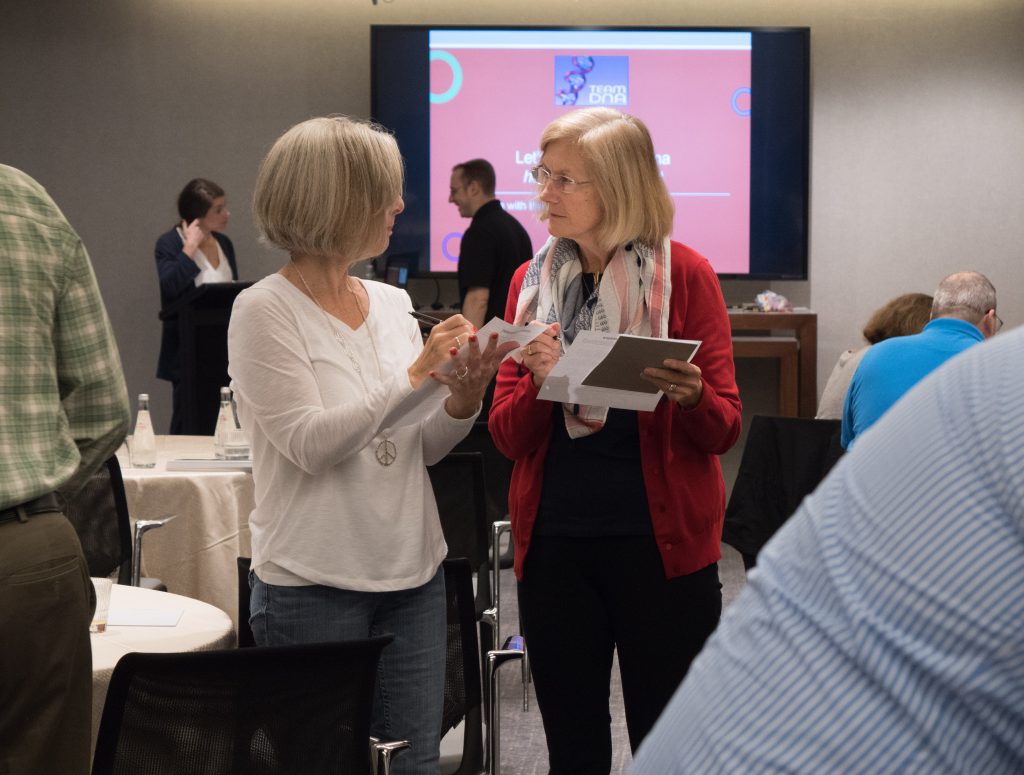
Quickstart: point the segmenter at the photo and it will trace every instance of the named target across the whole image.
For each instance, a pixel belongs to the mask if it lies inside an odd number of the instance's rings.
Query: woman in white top
[[[360,638],[387,632],[396,637],[382,655],[372,733],[384,739],[409,739],[413,748],[396,761],[395,773],[437,773],[445,664],[445,607],[442,563],[446,550],[426,466],[442,458],[471,429],[486,388],[500,360],[515,344],[477,343],[472,325],[459,314],[434,327],[424,344],[406,291],[349,275],[351,266],[385,251],[395,218],[402,210],[403,166],[395,139],[375,126],[341,117],[311,119],[292,128],[276,142],[261,165],[254,193],[254,218],[265,240],[289,253],[290,261],[236,298],[229,329],[229,363],[241,424],[251,434],[256,505],[249,522],[252,535],[251,624],[257,643],[267,645]],[[430,415],[412,422],[396,417],[395,408],[415,390],[435,380],[448,387]]]
[[[233,246],[230,239],[221,232],[226,226],[230,217],[224,190],[211,181],[197,177],[187,183],[178,197],[179,224],[157,238],[155,256],[160,285],[161,307],[166,309],[201,284],[238,280],[238,275]],[[173,408],[170,433],[181,433],[183,421],[181,404],[178,321],[176,315],[164,318],[157,377],[173,382]],[[210,408],[215,407],[216,397],[210,396]]]

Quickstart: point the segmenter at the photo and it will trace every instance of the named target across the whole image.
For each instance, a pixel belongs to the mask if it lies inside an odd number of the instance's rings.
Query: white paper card
[[[170,627],[176,626],[184,612],[184,609],[139,609],[111,608],[108,617],[107,626],[147,626]]]
[[[696,352],[699,342],[684,340],[652,340],[646,338],[592,331],[580,331],[576,336],[572,345],[564,354],[549,374],[539,391],[538,398],[565,403],[625,409],[637,411],[654,411],[663,393],[660,389],[651,392],[615,389],[598,385],[584,385],[590,376],[614,350],[618,353],[633,340],[644,340],[645,345],[652,341],[664,343],[671,352],[667,357],[676,357],[687,360]],[[628,368],[640,371],[634,364],[624,359],[623,364],[629,363]],[[648,365],[653,366],[660,365],[656,361]]]
[[[420,387],[400,402],[385,418],[381,425],[382,429],[416,424],[426,419],[439,409],[449,394],[448,387],[429,377]],[[510,341],[516,342],[520,348],[539,336],[547,328],[536,324],[524,326],[515,326],[495,317],[477,331],[478,344],[482,349],[488,345],[492,333],[498,333],[498,346]],[[451,361],[446,361],[439,369],[442,373],[448,373],[452,370]],[[469,346],[467,342],[462,344],[461,353]],[[507,358],[518,352],[518,348],[505,356]]]

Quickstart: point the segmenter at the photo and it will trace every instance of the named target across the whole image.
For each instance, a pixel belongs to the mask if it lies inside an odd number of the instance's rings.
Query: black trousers
[[[534,536],[525,561],[523,580],[518,584],[518,597],[537,698],[546,734],[551,775],[606,775],[612,767],[609,698],[613,653],[617,649],[629,743],[634,752],[652,727],[718,621],[721,613],[721,587],[716,563],[688,576],[666,579],[654,537],[569,538]]]
[[[0,719],[0,773],[59,773],[63,775],[87,775],[90,769],[92,706],[92,657],[89,627],[96,600],[77,533],[62,513],[54,512],[32,515],[25,522],[14,520],[0,524]]]
[[[181,435],[185,433],[184,428],[184,414],[182,405],[183,399],[183,392],[179,381],[172,381],[172,413],[170,425],[168,433],[171,435]]]

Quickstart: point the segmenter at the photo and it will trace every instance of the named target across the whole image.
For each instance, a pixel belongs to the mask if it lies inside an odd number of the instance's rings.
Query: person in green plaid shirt
[[[0,773],[89,773],[91,740],[91,648],[88,630],[95,598],[77,534],[62,513],[57,491],[74,492],[121,445],[129,425],[130,409],[118,351],[86,249],[53,200],[37,182],[18,170],[0,164],[0,634]]]

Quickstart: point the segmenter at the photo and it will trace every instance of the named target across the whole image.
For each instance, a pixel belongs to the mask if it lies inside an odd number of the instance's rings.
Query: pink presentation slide
[[[616,51],[453,49],[431,61],[431,94],[454,94],[448,101],[430,105],[431,206],[431,271],[452,271],[456,268],[460,237],[468,223],[447,200],[451,167],[476,157],[488,159],[497,171],[497,197],[525,226],[537,251],[548,238],[546,224],[537,220],[539,205],[528,170],[540,161],[538,142],[543,128],[554,118],[574,108],[603,104],[640,117],[651,131],[660,168],[676,209],[672,238],[703,253],[718,273],[747,273],[749,264],[750,154],[750,50],[672,50]]]

